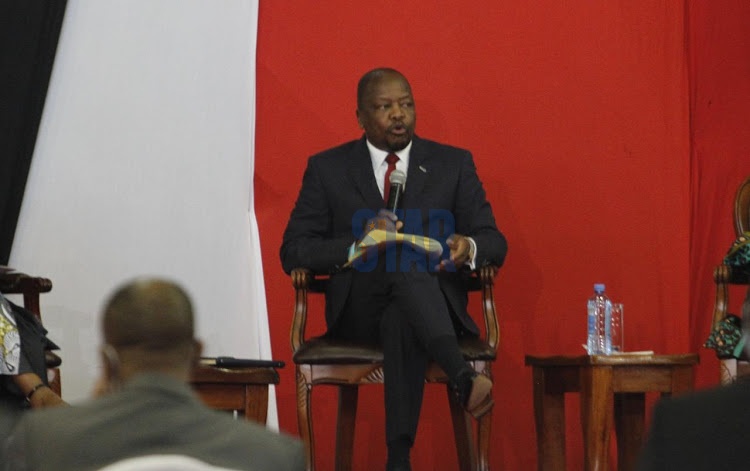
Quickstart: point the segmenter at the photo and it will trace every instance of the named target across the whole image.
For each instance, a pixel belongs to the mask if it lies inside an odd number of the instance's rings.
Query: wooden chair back
[[[722,320],[727,316],[729,300],[729,285],[746,285],[750,290],[750,275],[744,271],[723,263],[714,268],[714,280],[716,287],[715,301],[712,322],[712,330],[717,328]],[[739,186],[735,194],[733,212],[735,233],[737,237],[750,230],[750,175]],[[750,373],[750,363],[731,359],[723,360],[720,375],[720,382],[724,384],[731,382],[736,378]]]
[[[736,192],[734,204],[734,223],[736,236],[740,236],[744,232],[750,231],[750,176],[741,183]]]

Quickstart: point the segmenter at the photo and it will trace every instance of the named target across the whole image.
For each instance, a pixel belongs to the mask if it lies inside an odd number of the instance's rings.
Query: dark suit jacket
[[[750,469],[746,448],[750,434],[750,381],[741,380],[734,384],[659,401],[655,407],[650,431],[636,470],[641,471],[721,471]]]
[[[128,382],[121,391],[79,406],[62,407],[26,412],[12,435],[7,469],[34,471],[81,471],[94,470],[126,458],[149,455],[172,454],[189,456],[217,466],[240,470],[303,471],[306,463],[300,441],[268,430],[264,426],[244,420],[234,420],[231,415],[207,408],[186,384],[163,375],[143,374]]]
[[[332,326],[344,307],[350,288],[352,271],[340,269],[347,259],[348,248],[362,234],[362,215],[373,215],[385,206],[374,176],[369,151],[364,137],[310,157],[300,192],[285,232],[280,253],[284,270],[288,273],[295,268],[307,268],[315,273],[331,273],[326,295],[326,318],[328,326]],[[435,236],[434,221],[450,213],[455,223],[453,232],[473,237],[477,245],[477,266],[488,264],[502,265],[507,249],[506,240],[497,228],[491,208],[477,174],[471,153],[465,150],[422,139],[414,136],[402,206],[405,212],[406,232],[423,231],[420,235]],[[467,295],[465,270],[440,275],[440,286],[451,308],[469,331],[476,333],[478,329],[466,312]]]

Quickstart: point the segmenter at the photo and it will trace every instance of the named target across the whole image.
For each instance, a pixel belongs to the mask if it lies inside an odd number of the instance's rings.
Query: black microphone
[[[389,197],[386,207],[390,212],[395,212],[399,205],[404,191],[406,179],[406,174],[402,171],[396,169],[391,172],[389,178],[390,186]]]

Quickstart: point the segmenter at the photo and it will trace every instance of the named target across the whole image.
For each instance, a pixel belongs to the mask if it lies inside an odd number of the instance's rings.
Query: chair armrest
[[[714,281],[716,285],[716,292],[714,310],[712,321],[712,329],[718,327],[718,324],[723,320],[727,313],[728,307],[728,289],[729,285],[750,285],[750,275],[743,271],[735,269],[731,265],[721,264],[716,267],[714,271]]]
[[[313,277],[312,273],[305,269],[297,268],[292,270],[291,274],[292,284],[295,290],[295,303],[291,327],[290,328],[290,341],[293,352],[296,352],[304,341],[305,330],[307,317],[307,292],[309,284]]]
[[[493,350],[496,350],[499,340],[499,324],[494,299],[494,281],[499,268],[493,265],[487,265],[478,268],[475,272],[481,286],[482,296],[482,304],[483,316],[485,324],[485,340]]]
[[[0,274],[0,292],[7,294],[23,294],[23,299],[24,307],[34,313],[41,322],[41,314],[39,298],[39,294],[51,291],[52,287],[52,283],[48,278],[30,276],[19,272],[12,271]]]
[[[295,292],[295,304],[290,331],[290,342],[293,352],[297,351],[305,340],[305,332],[308,310],[308,303],[307,298],[308,292],[317,293],[324,293],[329,277],[324,275],[314,276],[310,270],[296,267],[290,274]],[[485,325],[485,340],[493,349],[497,348],[499,337],[499,326],[494,299],[494,282],[498,268],[492,264],[477,268],[473,273],[469,283],[469,291],[481,291],[483,316]]]
[[[293,352],[296,352],[305,340],[305,332],[308,309],[307,296],[308,292],[317,293],[324,293],[327,286],[328,276],[322,275],[314,276],[310,270],[302,268],[294,268],[291,273],[292,283],[295,290],[295,304],[292,322],[290,330],[290,341]]]

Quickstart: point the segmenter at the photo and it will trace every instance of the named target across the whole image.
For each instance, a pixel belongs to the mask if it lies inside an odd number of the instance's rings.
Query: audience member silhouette
[[[104,374],[101,396],[80,405],[30,412],[22,417],[9,440],[8,470],[27,470],[86,471],[134,457],[168,455],[183,455],[218,467],[240,470],[304,470],[304,456],[301,444],[297,439],[270,431],[260,424],[234,419],[229,414],[209,409],[189,387],[188,382],[192,368],[200,358],[202,345],[194,336],[193,309],[188,295],[175,283],[159,279],[136,279],[117,289],[105,305],[101,325],[105,344],[100,348]]]
[[[740,377],[732,384],[661,400],[655,406],[649,433],[637,465],[637,471],[716,471],[747,469],[748,465],[744,450],[750,434],[750,380]],[[743,334],[747,338],[750,334],[750,289],[742,307]]]

